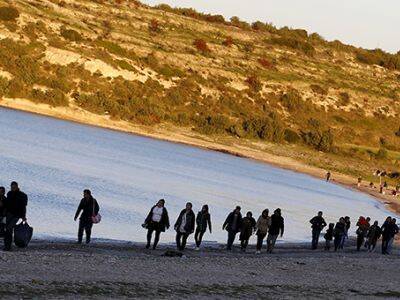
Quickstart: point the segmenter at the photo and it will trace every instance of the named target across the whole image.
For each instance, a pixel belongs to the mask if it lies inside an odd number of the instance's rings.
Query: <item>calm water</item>
[[[84,188],[90,188],[100,204],[103,221],[94,228],[95,237],[140,241],[145,241],[145,231],[140,226],[152,205],[160,198],[166,199],[172,225],[186,201],[192,201],[196,213],[205,202],[210,205],[214,230],[213,235],[205,234],[205,240],[225,242],[226,236],[221,227],[226,215],[237,205],[241,205],[244,213],[251,209],[257,219],[263,208],[274,209],[278,207],[282,208],[286,223],[285,241],[301,241],[309,238],[310,230],[309,219],[319,210],[324,210],[327,221],[334,222],[339,216],[350,215],[353,221],[361,215],[368,215],[381,222],[389,213],[382,205],[368,196],[304,175],[273,167],[253,161],[224,154],[73,123],[6,109],[0,109],[0,185],[8,186],[10,181],[15,180],[19,182],[22,190],[29,194],[28,220],[34,226],[36,237],[56,237],[75,238],[77,225],[72,219]],[[172,229],[162,236],[162,242],[172,242],[174,233]]]

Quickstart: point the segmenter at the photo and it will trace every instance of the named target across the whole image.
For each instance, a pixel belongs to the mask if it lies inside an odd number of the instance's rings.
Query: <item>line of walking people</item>
[[[256,222],[250,210],[243,218],[241,211],[241,207],[237,206],[227,217],[221,228],[227,231],[227,250],[231,251],[238,233],[241,249],[244,253],[249,245],[249,240],[254,233],[257,237],[256,253],[260,254],[265,240],[267,245],[267,253],[273,252],[277,238],[284,235],[284,220],[280,208],[276,209],[270,217],[268,209],[263,210]],[[10,191],[6,194],[5,187],[0,187],[0,235],[4,236],[4,250],[10,251],[12,245],[14,228],[20,219],[26,223],[26,209],[28,202],[28,196],[20,190],[17,182],[13,181],[10,186]],[[203,237],[207,230],[212,234],[212,223],[208,205],[203,205],[202,209],[195,215],[192,205],[189,201],[180,213],[174,225],[176,233],[176,248],[181,251],[185,250],[188,238],[193,232],[197,251],[200,247]],[[356,224],[357,228],[357,251],[361,250],[362,245],[370,251],[374,251],[378,240],[382,237],[382,254],[390,254],[395,236],[400,231],[395,218],[388,217],[380,227],[377,220],[370,226],[370,218],[360,217]],[[325,250],[330,250],[332,241],[333,241],[335,251],[343,249],[351,224],[349,216],[341,217],[338,222],[327,225],[323,217],[323,212],[319,211],[317,215],[310,220],[312,231],[311,249],[317,249],[322,230],[328,226],[324,235],[325,241]],[[93,225],[101,221],[100,208],[98,202],[92,195],[91,190],[85,189],[74,217],[75,222],[79,217],[78,236],[78,244],[82,243],[84,232],[86,236],[86,244],[91,242],[91,233]],[[149,250],[154,233],[153,249],[157,248],[161,232],[165,232],[170,226],[168,212],[165,206],[165,200],[161,199],[150,210],[142,226],[147,229],[147,241],[146,248]]]
[[[279,208],[275,210],[272,216],[269,216],[269,210],[265,209],[256,222],[252,215],[252,212],[247,212],[245,217],[242,217],[241,211],[241,207],[237,206],[227,217],[223,224],[222,229],[227,231],[228,237],[227,246],[227,250],[231,251],[234,242],[238,234],[241,242],[241,250],[245,252],[251,236],[256,232],[257,238],[257,253],[260,253],[265,237],[267,237],[267,252],[271,253],[275,245],[278,235],[283,236],[284,232],[284,221]],[[195,215],[192,204],[189,201],[186,206],[180,213],[174,225],[176,233],[176,243],[177,249],[181,251],[185,250],[188,237],[193,233],[197,250],[199,250],[203,237],[207,230],[212,234],[212,223],[208,205],[203,205],[202,209]],[[155,250],[159,241],[161,232],[165,232],[170,226],[167,209],[165,207],[165,199],[160,199],[158,203],[151,208],[142,226],[147,229],[147,240],[146,249],[150,248],[153,235],[154,233],[154,239],[152,248]]]
[[[356,233],[357,238],[356,241],[356,245],[357,251],[360,251],[363,245],[367,250],[371,252],[375,250],[378,241],[382,236],[382,254],[390,254],[395,237],[399,232],[399,228],[396,223],[396,219],[389,216],[380,227],[378,221],[376,221],[371,225],[371,218],[360,216],[356,224],[357,228]],[[343,249],[346,239],[348,239],[348,232],[351,226],[350,217],[346,216],[347,217],[341,217],[336,224],[330,223],[324,235],[325,243],[325,250],[330,251],[332,240],[334,241],[334,250]],[[312,231],[312,236],[311,249],[316,250],[318,246],[319,239],[321,232],[327,225],[323,217],[323,212],[319,211],[317,215],[310,220]]]

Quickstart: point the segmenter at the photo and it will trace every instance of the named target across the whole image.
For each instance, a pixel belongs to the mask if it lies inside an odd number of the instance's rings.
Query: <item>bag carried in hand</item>
[[[27,222],[21,222],[21,223],[15,226],[14,229],[14,242],[17,247],[23,248],[27,247],[32,238],[33,232],[33,228],[29,226]]]
[[[100,223],[101,221],[101,215],[99,213],[95,214],[95,207],[96,201],[97,200],[93,199],[93,211],[91,219],[94,224]]]

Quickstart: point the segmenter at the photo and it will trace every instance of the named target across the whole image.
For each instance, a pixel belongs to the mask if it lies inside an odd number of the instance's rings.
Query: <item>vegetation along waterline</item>
[[[339,182],[355,184],[360,175],[363,180],[362,188],[377,195],[377,190],[364,187],[371,182],[378,184],[379,178],[372,173],[377,169],[386,170],[393,175],[399,170],[400,150],[399,94],[400,90],[399,54],[389,54],[379,50],[370,51],[342,44],[338,41],[328,42],[315,33],[286,28],[279,29],[269,24],[260,22],[248,24],[237,18],[227,21],[220,16],[205,15],[189,9],[176,9],[163,5],[153,8],[134,1],[31,1],[0,1],[0,93],[2,105],[92,124],[104,126],[243,155],[322,177],[328,169],[334,174],[333,178]],[[394,187],[399,184],[399,177],[384,177],[388,184]],[[392,197],[381,196],[393,202],[392,209],[399,209]]]

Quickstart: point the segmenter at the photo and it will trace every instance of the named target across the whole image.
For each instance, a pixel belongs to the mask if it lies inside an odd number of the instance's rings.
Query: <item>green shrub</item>
[[[311,126],[311,130],[301,132],[301,136],[305,144],[309,145],[319,151],[326,152],[332,152],[334,149],[334,135],[330,129],[326,130],[321,129],[321,125],[319,121],[314,119],[309,119],[309,123]]]
[[[1,76],[0,77],[0,98],[7,94],[8,93],[8,89],[9,83],[8,79]]]
[[[63,38],[67,40],[75,42],[79,42],[83,40],[82,35],[78,32],[72,29],[68,29],[64,26],[63,25],[60,29],[60,33]]]
[[[268,40],[268,42],[276,45],[283,46],[296,50],[300,51],[309,56],[313,56],[316,52],[314,48],[309,42],[302,40],[298,38],[288,37],[283,37],[275,38],[275,37]]]
[[[314,93],[315,93],[325,96],[328,94],[328,90],[324,88],[319,85],[315,84],[311,84],[310,87]]]
[[[293,112],[295,111],[303,108],[303,102],[302,98],[300,94],[297,90],[293,89],[292,89],[287,92],[283,94],[282,95],[280,99],[280,100],[282,104],[288,111]]]
[[[204,134],[222,134],[226,132],[231,125],[228,118],[222,115],[211,115],[213,116],[208,116],[204,118],[199,118],[197,122],[196,130]]]
[[[15,8],[11,6],[2,6],[4,7],[0,7],[0,20],[5,21],[15,21],[19,16],[19,11]]]
[[[68,106],[69,104],[68,100],[64,93],[61,90],[57,89],[52,89],[45,91],[44,91],[37,89],[33,89],[31,93],[31,97],[30,98],[36,102],[45,103],[50,105],[54,107],[61,106]]]
[[[339,104],[341,106],[346,106],[350,104],[350,99],[351,99],[350,95],[346,92],[341,92],[339,95],[339,101],[340,99]]]
[[[285,129],[284,134],[284,138],[288,143],[295,144],[299,143],[301,141],[301,137],[300,136],[296,131],[289,129]]]
[[[276,142],[278,143],[282,141],[284,137],[284,128],[283,124],[279,118],[276,115],[272,114],[270,116],[263,118],[252,118],[243,122],[242,126],[247,136],[255,138],[259,138],[265,140]]]

